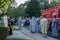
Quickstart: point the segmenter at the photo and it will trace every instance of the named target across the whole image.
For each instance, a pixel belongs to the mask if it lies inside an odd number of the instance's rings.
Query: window
[[[60,9],[58,9],[58,16],[60,19]]]

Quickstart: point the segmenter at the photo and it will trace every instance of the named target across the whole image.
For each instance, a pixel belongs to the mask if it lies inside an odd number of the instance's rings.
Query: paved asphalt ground
[[[29,29],[25,28],[21,29],[23,30],[17,30],[13,31],[13,35],[7,37],[10,38],[22,38],[30,40],[57,40],[59,39],[53,38],[48,36],[47,38],[43,37],[42,34],[38,33],[31,33]],[[17,26],[16,25],[16,27],[17,27]]]

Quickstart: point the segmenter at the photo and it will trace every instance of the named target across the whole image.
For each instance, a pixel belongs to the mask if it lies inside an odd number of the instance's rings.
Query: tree
[[[60,2],[59,0],[52,0],[50,4],[49,5],[49,0],[39,0],[41,4],[43,2],[44,3],[41,7],[41,9],[46,9],[54,6],[58,5]],[[42,7],[43,7],[44,8],[42,8]]]
[[[35,16],[39,16],[40,14],[40,3],[36,0],[30,0],[28,3],[26,10],[27,17],[28,16],[30,17]]]
[[[55,0],[54,0],[50,3],[50,7],[51,7],[55,6],[59,4],[59,2]]]
[[[49,5],[48,1],[45,1],[44,4],[44,9],[50,8],[50,3]]]
[[[19,17],[20,16],[26,17],[27,16],[26,11],[26,9],[28,2],[27,0],[24,4],[21,4],[17,9]]]
[[[16,8],[12,7],[9,8],[7,14],[8,15],[11,17],[20,17],[18,16],[26,17],[25,10],[26,3],[20,5],[18,5],[20,6]]]
[[[7,10],[7,13],[6,14],[11,17],[14,17],[15,15],[15,8],[11,7]]]
[[[5,10],[7,10],[11,4],[14,0],[0,0],[0,16],[2,12],[3,14],[2,8]]]

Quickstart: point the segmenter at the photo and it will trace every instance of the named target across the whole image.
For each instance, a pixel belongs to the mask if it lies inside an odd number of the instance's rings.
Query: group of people
[[[38,18],[34,16],[30,19],[28,19],[30,20],[26,22],[30,25],[28,25],[29,28],[32,33],[36,33],[37,32],[42,33],[43,36],[47,36],[47,31],[49,28],[51,26],[52,34],[53,36],[57,36],[58,34],[58,21],[55,15],[52,19],[52,25],[48,25],[50,24],[50,23],[46,17],[45,16],[41,16]],[[21,29],[22,28],[24,23],[23,22],[23,21],[21,17],[19,17],[18,21],[18,25]]]
[[[44,37],[48,35],[46,34],[49,32],[47,32],[50,26],[51,26],[52,32],[52,36],[58,36],[58,21],[55,15],[54,16],[52,20],[52,25],[49,25],[50,23],[46,17],[45,15],[43,16],[41,16],[38,20],[36,17],[32,17],[32,19],[30,21],[30,26],[29,27],[31,32],[36,33],[34,32],[38,32],[42,33],[42,34]]]
[[[29,29],[30,27],[31,32],[35,33],[36,32],[42,33],[44,35],[42,36],[47,36],[47,30],[49,26],[49,23],[45,16],[41,16],[38,20],[36,17],[32,17],[32,20],[31,18]]]
[[[43,16],[41,16],[38,18],[34,16],[30,19],[29,17],[27,22],[26,22],[29,28],[29,30],[33,33],[37,33],[35,32],[39,33],[37,32],[42,33],[43,36],[47,36],[47,33],[49,32],[47,32],[49,28],[49,26],[51,26],[52,32],[53,37],[54,36],[58,36],[58,21],[55,15],[52,19],[52,25],[48,25],[50,24],[50,23],[46,17],[45,15]],[[20,17],[19,17],[17,21],[17,25],[19,26],[19,29],[22,29],[24,24],[25,20]],[[8,26],[10,26],[10,31],[11,29],[11,25],[12,24],[8,23]],[[8,22],[11,22],[9,20],[8,18]],[[12,34],[11,30],[10,33]]]

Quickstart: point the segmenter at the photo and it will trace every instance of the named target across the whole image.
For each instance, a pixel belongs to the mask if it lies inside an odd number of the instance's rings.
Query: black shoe
[[[32,32],[30,33],[36,33],[34,32],[30,31]]]

